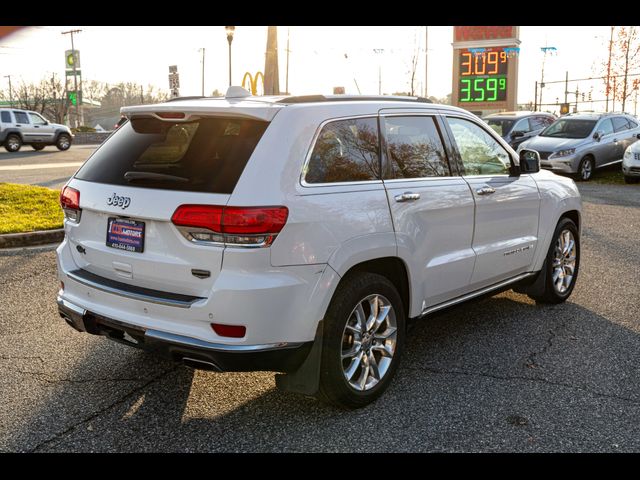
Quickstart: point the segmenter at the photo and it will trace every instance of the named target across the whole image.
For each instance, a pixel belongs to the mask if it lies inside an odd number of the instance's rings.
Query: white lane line
[[[38,164],[22,165],[4,166],[0,166],[0,171],[13,171],[28,170],[49,169],[56,168],[77,167],[81,166],[85,162],[66,162],[62,163],[56,163]]]

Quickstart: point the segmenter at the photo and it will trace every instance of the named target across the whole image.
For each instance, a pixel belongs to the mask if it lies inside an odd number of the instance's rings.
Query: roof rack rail
[[[400,101],[426,103],[434,103],[427,98],[421,97],[396,96],[384,95],[375,96],[353,95],[306,95],[304,96],[293,96],[285,97],[276,101],[276,103],[298,104],[301,103],[327,102],[350,101]]]
[[[181,97],[177,97],[166,100],[165,103],[174,102],[172,101],[189,100],[193,100],[198,99],[209,98],[205,96],[183,96]]]

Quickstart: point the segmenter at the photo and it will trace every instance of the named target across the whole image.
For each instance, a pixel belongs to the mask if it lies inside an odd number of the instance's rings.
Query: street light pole
[[[428,98],[428,26],[424,26],[426,30],[425,35],[425,81],[424,98]]]
[[[544,67],[547,53],[550,51],[557,51],[556,47],[552,47],[544,46],[546,47],[541,47],[541,49],[544,53],[542,64],[541,79],[540,85],[539,102],[540,111],[542,111],[542,99],[543,89],[545,85],[544,82]]]
[[[63,35],[70,34],[71,38],[72,53],[74,56],[73,69],[74,83],[74,87],[76,95],[76,129],[79,125],[80,121],[80,96],[78,90],[76,70],[75,52],[74,43],[74,39],[73,37],[74,33],[79,33],[83,30],[70,30],[72,31],[62,32]],[[66,78],[65,83],[66,85]]]
[[[232,66],[231,47],[233,39],[235,28],[235,26],[225,26],[225,30],[227,34],[227,37],[229,49],[229,86],[233,85],[232,84]]]
[[[205,95],[205,90],[204,86],[205,80],[205,48],[203,47],[201,48],[202,52],[202,78],[201,93],[204,98]]]
[[[10,107],[13,108],[12,88],[11,81],[11,75],[5,75],[5,78],[8,78],[9,87],[10,103]]]

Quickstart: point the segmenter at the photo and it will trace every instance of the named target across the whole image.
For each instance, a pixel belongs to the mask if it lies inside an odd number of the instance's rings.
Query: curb
[[[25,247],[39,245],[54,243],[60,243],[64,238],[64,229],[56,229],[54,230],[38,231],[23,233],[4,234],[0,236],[0,249],[7,248]]]

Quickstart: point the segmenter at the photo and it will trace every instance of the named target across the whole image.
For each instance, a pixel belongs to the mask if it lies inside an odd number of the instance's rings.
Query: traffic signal
[[[67,96],[68,100],[71,105],[76,106],[78,101],[77,94],[77,92],[73,91],[69,91],[67,94]]]

